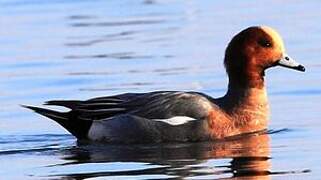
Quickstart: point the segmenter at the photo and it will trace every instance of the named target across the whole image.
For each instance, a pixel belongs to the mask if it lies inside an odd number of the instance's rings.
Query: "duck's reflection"
[[[59,165],[61,166],[72,166],[80,164],[95,163],[122,162],[140,162],[147,163],[146,168],[136,170],[104,171],[84,173],[75,173],[63,174],[57,175],[66,178],[79,179],[83,179],[95,177],[102,177],[140,175],[163,175],[176,178],[192,177],[196,178],[202,176],[209,177],[210,179],[226,177],[239,179],[268,179],[270,172],[270,165],[269,156],[270,152],[269,141],[269,135],[264,133],[257,133],[217,142],[212,142],[173,144],[141,145],[117,145],[95,144],[79,144],[77,147],[64,151],[64,159],[70,162]]]

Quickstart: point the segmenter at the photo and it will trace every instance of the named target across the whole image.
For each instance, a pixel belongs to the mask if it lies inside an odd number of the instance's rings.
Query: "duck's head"
[[[262,86],[263,84],[264,71],[268,68],[279,65],[285,67],[301,71],[305,71],[304,66],[296,62],[290,57],[286,53],[284,46],[283,41],[279,34],[273,29],[269,27],[265,26],[257,26],[253,27],[250,27],[242,31],[235,36],[231,41],[226,49],[224,62],[227,72],[229,76],[230,83],[237,84],[243,86]]]

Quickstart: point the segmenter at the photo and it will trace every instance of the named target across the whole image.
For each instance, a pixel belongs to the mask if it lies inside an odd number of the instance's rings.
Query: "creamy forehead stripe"
[[[266,26],[263,26],[261,27],[263,31],[270,35],[275,43],[279,46],[282,52],[285,52],[285,49],[283,41],[281,37],[275,30],[271,28]]]

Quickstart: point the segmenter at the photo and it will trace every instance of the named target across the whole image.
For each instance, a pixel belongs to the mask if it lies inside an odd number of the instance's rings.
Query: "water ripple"
[[[136,59],[134,60],[145,59],[153,59],[153,56],[147,55],[135,55],[135,53],[133,52],[121,52],[119,53],[104,54],[88,55],[70,55],[63,57],[66,59],[112,59],[127,60]]]
[[[163,19],[161,20],[130,20],[124,21],[106,22],[85,22],[71,23],[70,26],[75,27],[103,27],[118,26],[143,25],[151,25],[155,24],[164,23],[167,21]]]

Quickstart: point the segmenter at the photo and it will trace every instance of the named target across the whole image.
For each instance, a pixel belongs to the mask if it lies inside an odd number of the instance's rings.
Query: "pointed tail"
[[[22,107],[33,110],[37,113],[49,118],[53,120],[62,126],[73,135],[78,139],[87,139],[88,132],[92,124],[92,121],[88,120],[81,120],[77,118],[77,115],[71,111],[67,112],[60,112],[48,109],[36,107],[32,106],[22,105]]]

